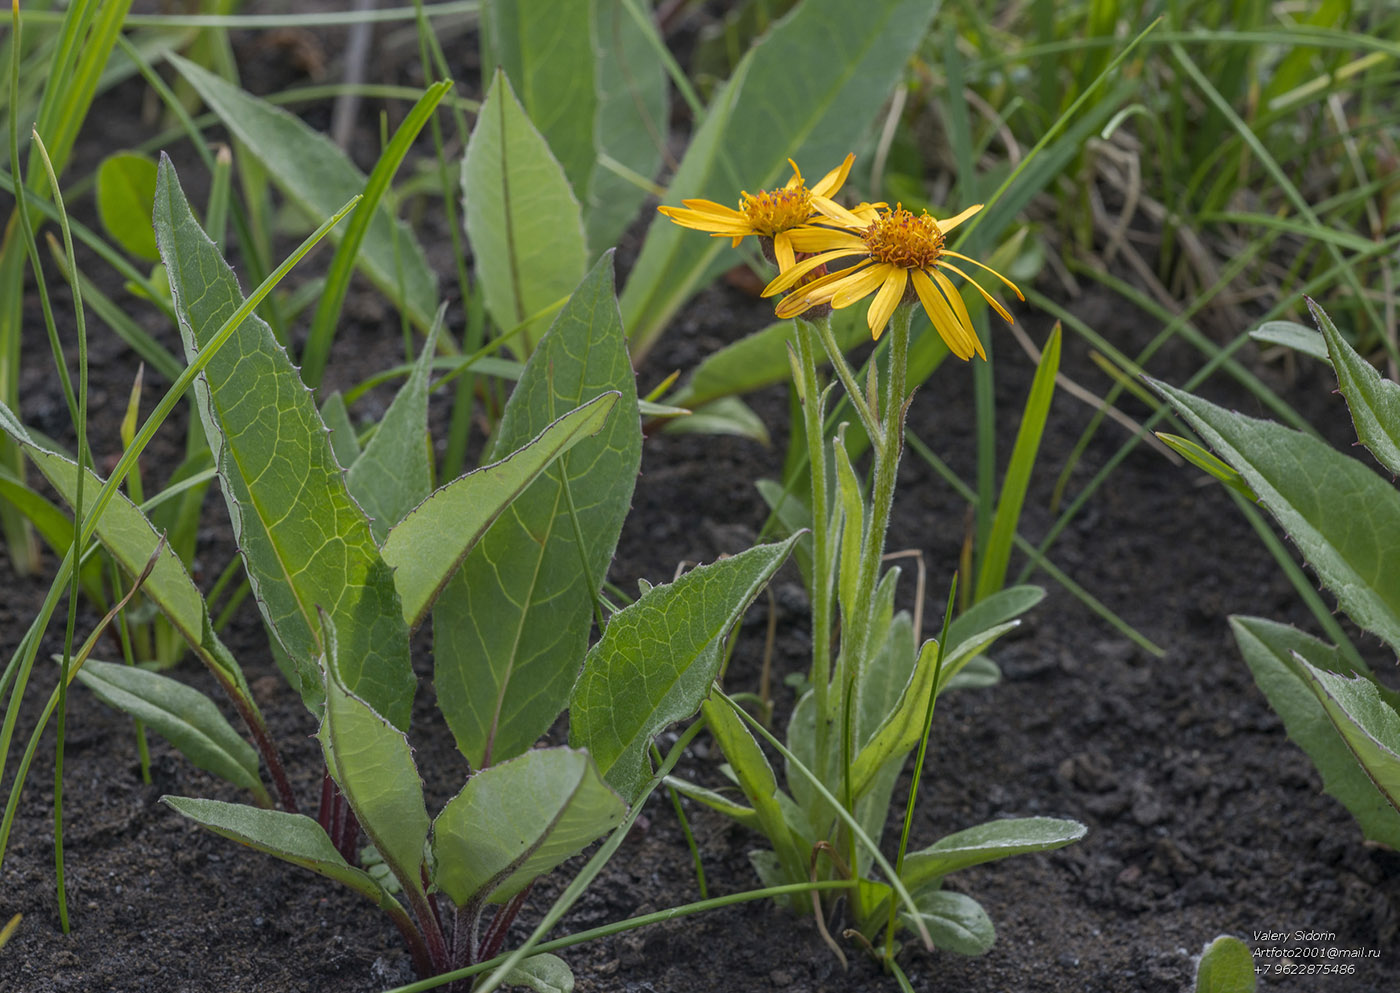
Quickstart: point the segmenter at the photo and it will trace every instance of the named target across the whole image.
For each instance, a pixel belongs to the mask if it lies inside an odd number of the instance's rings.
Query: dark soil
[[[995,817],[1044,814],[1079,818],[1090,830],[1077,846],[958,873],[948,885],[978,897],[997,925],[998,944],[980,959],[912,951],[902,960],[917,991],[1179,991],[1189,987],[1193,956],[1218,933],[1327,931],[1320,941],[1253,941],[1260,950],[1307,944],[1364,951],[1353,976],[1260,978],[1265,991],[1392,991],[1400,980],[1400,854],[1367,845],[1258,692],[1226,629],[1229,613],[1254,613],[1316,628],[1260,542],[1222,490],[1141,446],[1119,467],[1050,551],[1053,562],[1166,653],[1158,659],[1124,638],[1056,583],[1019,633],[994,652],[1006,675],[996,688],[952,694],[940,708],[914,830],[915,845]],[[63,821],[72,934],[58,931],[52,836],[53,729],[44,734],[0,876],[0,924],[19,911],[25,918],[0,956],[0,991],[379,991],[413,979],[397,934],[374,908],[333,884],[200,831],[157,802],[164,793],[244,800],[153,740],[152,784],[141,783],[131,723],[77,688],[69,700]],[[844,974],[808,920],[754,901],[568,950],[580,991],[888,991],[896,984],[857,954]],[[778,388],[753,400],[775,435],[774,449],[737,439],[654,435],[611,577],[630,590],[638,577],[667,581],[680,561],[707,561],[750,545],[766,514],[751,481],[780,469],[787,396]],[[669,800],[655,798],[611,865],[560,926],[567,933],[697,899],[694,872]],[[913,454],[906,461],[889,547],[920,549],[930,570],[926,614],[936,617],[963,538],[966,506]],[[252,681],[309,804],[321,769],[311,719],[275,672],[255,610],[243,609],[226,638]],[[719,285],[698,297],[639,371],[641,390],[771,318],[768,306]],[[917,395],[909,425],[966,480],[976,471],[971,369],[948,362]],[[366,293],[350,305],[330,376],[344,386],[396,359],[397,323]],[[688,807],[712,894],[735,893],[756,886],[745,855],[760,839],[705,811]],[[1022,528],[1032,540],[1048,529],[1050,487],[1092,412],[1063,393],[1057,398]],[[435,716],[425,674],[413,736],[433,809],[458,789],[466,769]],[[35,303],[27,344],[20,416],[62,438],[65,416]],[[92,321],[94,411],[112,411],[125,400],[137,362],[114,337]],[[778,677],[806,667],[805,598],[791,570],[775,581]],[[1008,453],[1032,367],[1002,328],[995,329],[1000,450]],[[1114,297],[1091,293],[1068,306],[1126,352],[1142,347],[1158,328]],[[1315,368],[1288,384],[1261,370],[1339,445],[1349,441],[1345,407]],[[49,577],[18,578],[1,558],[0,646],[8,656],[36,611]],[[728,681],[732,689],[755,689],[769,605],[762,598],[745,624]],[[131,83],[112,94],[85,134],[98,155],[138,113],[142,90]],[[199,565],[206,587],[232,554],[222,500],[211,497]],[[1097,432],[1071,482],[1072,495],[1112,456],[1126,435],[1112,424]],[[1071,377],[1101,393],[1109,387],[1072,336],[1062,365]],[[1170,382],[1185,382],[1200,360],[1181,347],[1162,354],[1149,371]],[[29,688],[17,740],[25,741],[54,679],[40,666]],[[156,482],[168,471],[182,434],[172,423],[145,467]],[[711,780],[719,758],[702,735],[679,772]],[[1231,381],[1210,382],[1206,394],[1253,414],[1258,405]],[[521,937],[568,877],[544,881],[514,934]],[[115,417],[99,417],[94,444],[99,453],[116,452]],[[1024,308],[1017,317],[1033,339],[1043,342],[1052,322]],[[188,662],[181,674],[207,691],[211,681]],[[792,697],[776,678],[780,715]],[[147,376],[148,405],[165,388]],[[428,672],[429,645],[422,639],[417,662]],[[58,648],[56,626],[40,657]]]

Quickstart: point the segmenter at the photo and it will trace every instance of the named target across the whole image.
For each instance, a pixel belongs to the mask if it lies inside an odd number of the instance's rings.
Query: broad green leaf
[[[621,395],[615,391],[599,395],[551,424],[533,441],[498,462],[483,467],[441,487],[391,529],[380,551],[384,561],[393,571],[407,623],[412,630],[420,624],[430,606],[483,533],[497,520],[510,503],[560,456],[584,438],[595,436],[603,427]]]
[[[614,244],[635,216],[648,190],[636,180],[651,181],[660,167],[668,129],[669,112],[668,83],[656,46],[627,9],[627,0],[593,0],[592,39],[596,60],[597,108],[593,133],[596,161],[586,188],[584,216],[590,255],[594,256]]]
[[[575,983],[572,971],[564,960],[550,953],[537,953],[526,958],[511,970],[502,981],[503,986],[526,986],[538,993],[572,993]]]
[[[427,417],[430,373],[443,313],[441,309],[430,330],[420,357],[358,459],[350,467],[345,480],[349,492],[369,517],[372,534],[377,543],[382,543],[389,530],[427,497],[432,489],[432,469],[430,464]]]
[[[122,152],[107,156],[98,167],[96,178],[96,203],[100,220],[107,233],[126,252],[148,262],[160,261],[151,220],[156,185],[157,165],[149,156],[130,152]]]
[[[1240,939],[1226,935],[1220,935],[1205,947],[1197,964],[1194,993],[1255,993],[1257,987],[1255,966],[1249,947]]]
[[[635,602],[612,617],[600,641],[590,650],[570,703],[570,744],[589,748],[606,780],[629,802],[637,797],[650,774],[646,767],[646,750],[654,735],[668,725],[696,713],[719,668],[725,636],[789,554],[797,536],[780,543],[757,546],[739,554],[690,571],[671,584],[654,586]]]
[[[951,622],[948,633],[948,652],[955,652],[967,641],[981,635],[984,631],[1017,617],[1031,609],[1043,600],[1046,592],[1041,587],[1029,585],[1019,585],[1004,589],[974,604]]]
[[[503,70],[523,112],[537,130],[561,168],[578,201],[584,199],[595,164],[594,131],[598,100],[592,32],[592,3],[575,0],[535,0],[523,5],[513,0],[487,0],[481,6],[482,79],[497,77],[496,69]],[[512,169],[509,182],[516,182]],[[564,292],[578,280],[574,278]]]
[[[940,694],[948,685],[949,681],[957,677],[968,664],[1000,637],[1019,626],[1021,620],[1015,619],[985,630],[965,640],[949,651],[945,651],[939,685]]]
[[[946,836],[924,849],[907,854],[902,869],[901,877],[911,890],[925,885],[954,871],[1020,854],[1053,850],[1081,839],[1088,830],[1078,821],[1047,817],[1029,817],[996,820]]]
[[[863,560],[866,509],[860,484],[845,447],[844,438],[846,424],[841,424],[831,445],[835,454],[835,473],[837,484],[837,506],[833,513],[839,513],[841,521],[841,535],[838,552],[837,590],[844,628],[854,627],[853,618],[869,609],[869,604],[855,602]],[[859,653],[863,646],[856,646],[854,650]]]
[[[918,657],[918,648],[909,613],[901,611],[885,628],[886,632],[881,647],[861,673],[856,687],[857,703],[854,739],[857,748],[866,744],[886,717],[895,710],[912,676]]]
[[[261,162],[272,182],[309,217],[317,221],[332,214],[365,187],[367,178],[328,137],[315,131],[293,115],[251,95],[188,60],[170,53],[167,57],[234,136]],[[419,328],[428,328],[437,303],[436,277],[410,227],[393,217],[385,206],[377,210],[361,248],[359,260],[364,271],[378,289],[402,308]],[[329,235],[337,244],[346,231],[338,227]]]
[[[986,953],[995,942],[995,929],[988,915],[976,900],[963,894],[944,890],[935,890],[918,895],[919,915],[937,947],[962,955],[975,956]],[[907,926],[911,923],[905,913],[899,915]]]
[[[1061,327],[1057,322],[1045,346],[1032,383],[1001,489],[988,541],[979,565],[975,600],[980,601],[1003,588],[1013,540],[1017,532],[1021,512],[1053,398],[1061,345]]]
[[[941,683],[940,694],[954,689],[983,689],[996,685],[1001,681],[1002,675],[1000,669],[996,663],[985,655],[981,655],[972,659],[956,673]]]
[[[1252,339],[1263,344],[1283,346],[1324,362],[1331,362],[1326,341],[1320,333],[1300,324],[1290,321],[1277,320],[1265,322],[1249,333]]]
[[[755,190],[781,185],[790,174],[787,159],[792,156],[812,182],[839,163],[855,146],[904,70],[906,62],[918,45],[939,5],[925,0],[805,0],[749,50],[727,83],[717,92],[672,181],[666,202],[677,203],[683,198],[705,198],[728,204],[737,202],[741,190]],[[645,352],[674,314],[712,277],[735,260],[722,239],[707,238],[658,216],[652,223],[621,300],[626,324],[639,355]]]
[[[561,167],[519,103],[509,81],[498,70],[484,100],[463,159],[461,180],[465,207],[465,223],[486,308],[502,332],[527,323],[526,329],[510,343],[513,350],[524,356],[532,352],[549,322],[545,312],[568,296],[586,272],[587,252],[579,205]]]
[[[629,504],[640,461],[641,437],[634,378],[613,294],[612,257],[609,252],[580,285],[531,358],[505,410],[490,457],[495,460],[527,444],[563,414],[607,393],[620,393],[606,426],[595,436],[580,440],[510,504],[470,551],[459,573],[446,586],[434,609],[435,675],[439,706],[474,769],[520,754],[548,728],[565,704],[583,658],[594,613],[594,597],[604,581]]]
[[[34,490],[29,484],[15,476],[9,469],[0,464],[0,499],[12,504],[33,526],[42,539],[60,559],[65,556],[73,538],[73,522],[70,516]],[[80,580],[84,593],[95,603],[101,604],[105,601],[106,591],[102,560],[96,557],[86,559],[81,568]],[[0,430],[7,418],[0,415]]]
[[[1345,677],[1310,665],[1301,660],[1304,673],[1314,694],[1363,769],[1394,810],[1400,814],[1400,715],[1383,701],[1374,682],[1362,676]]]
[[[349,495],[314,401],[268,326],[254,315],[243,322],[195,383],[197,406],[221,476],[233,527],[258,604],[301,677],[298,689],[314,714],[320,710],[324,690],[316,661],[322,653],[317,607],[326,609],[338,632],[341,647],[339,675],[347,687],[397,727],[407,727],[416,683],[409,660],[407,631],[391,573],[380,558],[366,517]],[[168,159],[162,159],[156,202],[156,227],[187,356],[191,358],[243,302],[237,278],[195,219]]]
[[[1400,818],[1360,765],[1314,692],[1300,659],[1317,669],[1350,674],[1354,672],[1340,651],[1289,626],[1258,618],[1234,616],[1229,619],[1234,636],[1260,690],[1283,721],[1289,737],[1305,751],[1321,775],[1325,791],[1340,801],[1357,821],[1366,837],[1393,848],[1400,848]]]
[[[1376,368],[1358,354],[1345,339],[1325,312],[1309,300],[1309,305],[1326,341],[1332,365],[1338,377],[1340,390],[1347,401],[1359,439],[1392,475],[1400,473],[1400,385],[1382,377]]]
[[[336,675],[339,665],[335,633],[330,621],[323,617],[323,637],[327,645],[323,670],[326,686],[324,717],[318,734],[328,770],[336,781],[370,840],[403,887],[420,888],[420,871],[430,825],[418,772],[405,734],[373,710],[367,702],[349,692]]]
[[[242,673],[210,628],[205,601],[177,555],[166,545],[143,585],[142,593],[156,605],[205,663],[211,667],[230,691],[251,702],[251,696]],[[160,537],[142,512],[121,491],[116,493],[96,525],[96,538],[129,575],[140,575],[160,543]],[[39,446],[7,408],[0,404],[0,429],[15,441],[70,507],[76,495],[77,465],[68,458]],[[85,492],[97,493],[103,481],[88,468]]]
[[[351,866],[339,853],[323,828],[313,819],[305,815],[213,800],[165,795],[160,800],[175,811],[217,834],[344,884],[377,904],[390,898],[368,873]]]
[[[1323,583],[1358,625],[1381,636],[1393,649],[1400,649],[1400,502],[1393,487],[1360,462],[1301,432],[1227,411],[1183,391],[1149,380],[1153,386],[1170,399],[1206,443],[1242,476],[1296,544]]]
[[[89,659],[77,673],[77,678],[103,702],[134,717],[169,741],[196,766],[263,797],[267,795],[259,775],[259,760],[255,751],[231,726],[213,702],[205,694],[176,680],[139,667],[115,664]]]
[[[474,773],[460,793],[447,803],[432,826],[436,884],[459,906],[480,902],[503,902],[619,824],[628,809],[616,793],[605,784],[587,753],[567,748],[536,749]]]
[[[859,750],[851,764],[850,774],[853,794],[858,797],[871,786],[877,773],[892,759],[907,755],[917,744],[923,732],[929,696],[935,678],[938,647],[936,640],[930,639],[924,643],[919,652],[917,662],[896,707],[891,710],[865,746]]]

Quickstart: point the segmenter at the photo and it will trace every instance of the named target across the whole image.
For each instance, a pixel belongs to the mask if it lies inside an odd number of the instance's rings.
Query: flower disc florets
[[[758,234],[773,237],[782,232],[796,228],[807,222],[813,212],[811,192],[800,182],[793,186],[769,191],[765,190],[754,196],[742,191],[740,206],[753,230]]]
[[[944,235],[935,220],[926,213],[917,216],[901,207],[882,213],[861,233],[873,260],[894,265],[904,269],[925,269],[934,265],[943,254]]]

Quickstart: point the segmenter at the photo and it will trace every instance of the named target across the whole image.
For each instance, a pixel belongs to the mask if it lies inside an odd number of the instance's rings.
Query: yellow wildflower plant
[[[790,236],[792,247],[807,257],[786,269],[764,289],[764,297],[798,287],[780,302],[776,310],[778,317],[793,317],[823,304],[839,310],[875,292],[866,318],[873,337],[878,339],[897,306],[906,299],[919,299],[933,324],[952,352],[962,359],[985,355],[959,291],[942,270],[953,272],[972,283],[1003,320],[1013,320],[1005,308],[949,258],[980,267],[1000,279],[1023,301],[1022,293],[1009,279],[982,263],[945,247],[946,235],[983,208],[979,203],[946,220],[937,221],[925,212],[918,216],[898,205],[891,211],[886,205],[861,206],[861,224],[842,227],[809,227]],[[802,282],[809,273],[837,260],[854,257],[860,257],[854,265]]]
[[[714,237],[730,237],[735,248],[745,236],[753,235],[771,244],[772,256],[782,272],[796,264],[792,236],[815,221],[828,220],[847,227],[861,226],[860,218],[835,202],[834,197],[846,180],[854,160],[854,154],[848,154],[844,161],[809,188],[795,162],[789,158],[794,174],[781,189],[752,194],[742,190],[738,210],[704,199],[682,200],[684,207],[659,206],[658,211],[681,226],[710,233]]]

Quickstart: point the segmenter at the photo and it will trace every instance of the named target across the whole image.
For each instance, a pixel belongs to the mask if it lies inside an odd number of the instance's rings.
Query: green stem
[[[815,328],[811,323],[796,318],[799,384],[811,482],[811,505],[813,528],[812,603],[812,631],[813,655],[811,676],[816,714],[816,756],[826,756],[830,722],[828,700],[831,672],[832,555],[827,470],[824,448],[823,400],[825,396],[817,376]],[[829,335],[829,317],[818,319]]]
[[[815,326],[821,334],[823,344],[829,359],[860,418],[872,445],[877,451],[882,448],[885,440],[881,426],[874,413],[867,404],[857,379],[831,329],[829,317],[816,323]],[[906,314],[904,318],[906,347],[909,321],[909,306],[896,309],[895,323],[898,323],[901,309]]]

